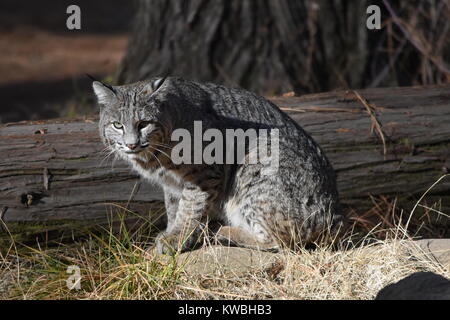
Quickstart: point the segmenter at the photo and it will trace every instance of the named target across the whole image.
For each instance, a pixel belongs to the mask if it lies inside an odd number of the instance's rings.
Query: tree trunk
[[[373,206],[370,196],[398,197],[397,206],[410,209],[429,187],[447,172],[450,166],[450,86],[379,89],[364,90],[359,93],[348,91],[293,97],[276,97],[271,100],[292,116],[322,146],[337,172],[339,192],[346,210],[352,209],[363,212]],[[141,217],[157,221],[164,211],[154,209],[162,198],[161,190],[139,180],[122,161],[103,160],[102,148],[95,119],[80,120],[58,120],[14,123],[0,126],[0,199],[0,207],[3,239],[10,237],[9,232],[20,241],[33,241],[43,230],[46,238],[58,237],[70,237],[84,227],[103,223],[122,214],[128,218]],[[440,207],[432,207],[448,214],[450,210],[450,179],[444,179],[430,190],[421,203],[430,207],[437,202]]]
[[[379,0],[372,1],[350,0],[253,0],[240,1],[220,0],[139,0],[134,29],[127,54],[122,63],[118,78],[119,83],[128,83],[154,76],[176,75],[197,80],[236,85],[267,95],[291,91],[299,93],[321,92],[336,89],[445,83],[450,77],[450,68],[445,62],[450,52],[450,8],[445,0],[431,1],[414,0],[403,2]],[[382,30],[369,30],[366,26],[368,5],[378,5],[382,11]]]

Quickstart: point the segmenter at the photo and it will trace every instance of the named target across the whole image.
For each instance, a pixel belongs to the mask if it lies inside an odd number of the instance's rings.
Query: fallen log
[[[270,99],[292,117],[321,144],[337,172],[339,191],[345,208],[363,211],[373,206],[372,197],[385,196],[397,199],[397,204],[409,209],[428,190],[422,202],[435,211],[450,213],[450,179],[443,179],[429,191],[429,187],[450,170],[450,86],[431,86],[424,87],[375,89],[356,91],[344,91],[293,97],[277,97]],[[4,240],[12,236],[21,241],[34,241],[36,235],[44,233],[46,238],[74,236],[83,227],[101,224],[121,213],[130,217],[135,215],[157,220],[154,212],[162,197],[162,192],[157,188],[139,180],[122,161],[104,160],[103,147],[98,134],[96,118],[86,119],[33,121],[0,125],[0,235]]]

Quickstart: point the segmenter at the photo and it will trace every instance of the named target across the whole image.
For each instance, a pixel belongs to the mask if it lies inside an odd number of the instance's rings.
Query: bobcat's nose
[[[126,144],[127,147],[132,150],[136,149],[138,146],[137,144]]]

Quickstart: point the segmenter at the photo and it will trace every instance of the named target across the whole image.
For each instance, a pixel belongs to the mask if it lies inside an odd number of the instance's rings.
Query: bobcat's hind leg
[[[222,226],[215,235],[215,242],[222,245],[231,246],[241,247],[265,251],[280,251],[280,246],[276,242],[272,240],[262,241],[258,239],[258,238],[242,228],[238,227]]]

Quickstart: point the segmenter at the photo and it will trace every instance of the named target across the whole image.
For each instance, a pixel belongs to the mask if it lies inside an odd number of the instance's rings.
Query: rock
[[[402,280],[394,284],[388,285],[379,292],[375,300],[450,300],[450,280],[444,277],[431,272],[419,272],[413,274]]]
[[[273,266],[279,264],[279,254],[235,247],[215,246],[208,246],[197,250],[180,254],[177,259],[178,265],[183,266],[183,270],[188,274],[197,275],[207,275],[238,276],[254,272],[268,270]]]
[[[419,250],[423,253],[423,257],[427,258],[439,263],[444,266],[450,268],[450,239],[427,239],[425,240],[419,240],[414,242],[415,245],[417,245]]]

